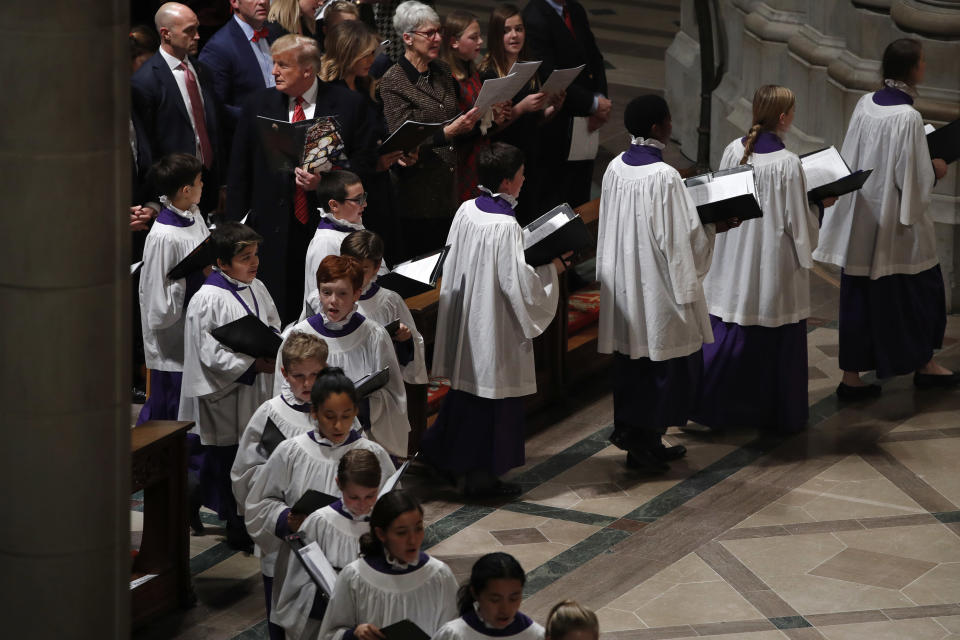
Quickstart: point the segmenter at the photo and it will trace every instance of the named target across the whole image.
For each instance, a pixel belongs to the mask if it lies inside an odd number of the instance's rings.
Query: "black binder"
[[[316,511],[335,502],[338,498],[322,492],[311,489],[309,489],[301,497],[290,509],[293,514],[307,516]]]
[[[185,278],[194,272],[199,271],[206,267],[215,263],[214,249],[209,235],[204,240],[167,273],[167,277],[171,280],[176,280]]]
[[[365,398],[375,391],[386,385],[389,380],[389,367],[385,367],[377,372],[370,373],[353,382],[360,398]]]
[[[419,147],[432,139],[436,131],[443,128],[446,124],[445,122],[437,123],[426,123],[407,120],[382,143],[378,151],[378,155],[384,155],[401,150],[407,153],[415,152]]]
[[[932,132],[926,136],[931,159],[938,158],[942,159],[949,164],[957,160],[960,155],[960,118]]]
[[[406,619],[382,628],[381,631],[387,640],[429,640],[430,636],[410,620]]]
[[[269,457],[274,451],[286,438],[271,418],[268,417],[264,430],[261,436],[260,442]]]
[[[248,314],[239,319],[212,330],[211,333],[220,343],[234,351],[258,358],[274,359],[282,343],[281,336],[255,316]]]
[[[577,252],[588,248],[595,247],[594,240],[582,219],[572,209],[569,204],[564,203],[546,213],[524,227],[524,254],[526,262],[530,265],[535,267],[548,264],[554,259],[568,252]],[[553,219],[558,215],[566,215],[566,221],[563,225],[545,237],[527,247],[527,236],[534,233],[541,227]]]
[[[433,290],[442,273],[444,263],[449,251],[449,244],[443,248],[417,257],[395,266],[393,271],[378,277],[376,282],[379,286],[393,291],[405,299]],[[429,259],[436,259],[435,264],[427,281],[423,281],[406,276],[396,270],[403,270],[404,266]]]
[[[834,151],[836,157],[840,159],[848,174],[833,181],[814,188],[808,191],[808,201],[812,203],[820,202],[827,198],[841,196],[860,189],[871,174],[874,169],[851,171],[846,162],[838,152]],[[799,155],[802,164],[803,159],[830,149],[830,147]]]
[[[751,192],[734,197],[698,205],[697,211],[702,223],[707,224],[736,218],[741,221],[762,217],[762,212],[755,196]],[[747,171],[752,172],[752,165],[747,164],[720,171],[698,175],[684,180],[685,187],[690,188],[710,182],[716,178]]]
[[[400,322],[399,317],[393,321],[385,325],[384,324],[384,328],[391,337],[392,338],[398,331],[400,326]]]

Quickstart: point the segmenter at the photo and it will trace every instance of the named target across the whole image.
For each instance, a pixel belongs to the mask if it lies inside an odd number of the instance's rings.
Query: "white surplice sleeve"
[[[817,246],[819,234],[819,207],[808,202],[806,179],[799,157],[792,155],[784,165],[784,181],[787,187],[786,192],[785,233],[792,239],[798,263],[803,269],[812,269],[814,265],[813,253]]]
[[[926,212],[931,200],[931,194],[935,181],[935,175],[930,159],[929,150],[923,128],[922,115],[914,110],[904,122],[901,134],[903,142],[895,162],[895,174],[896,185],[900,193],[899,224],[909,226],[926,219]]]
[[[406,395],[402,373],[391,339],[384,328],[369,320],[363,324],[370,324],[371,336],[368,348],[374,352],[375,365],[372,372],[389,366],[389,379],[385,386],[372,393],[369,397],[371,432],[375,441],[382,445],[385,449],[394,455],[401,457],[407,457],[408,439],[410,427],[407,415]]]
[[[667,205],[657,208],[657,215],[653,217],[658,243],[663,254],[666,258],[668,275],[673,288],[674,300],[678,305],[691,304],[703,298],[702,280],[709,269],[712,257],[714,229],[706,230],[696,214],[696,208],[678,175],[669,177],[664,187],[663,199]]]
[[[276,526],[281,513],[301,496],[287,498],[286,492],[292,483],[292,466],[289,459],[291,452],[296,445],[292,438],[281,443],[262,467],[248,493],[243,507],[244,519],[247,531],[253,540],[265,551],[274,552],[280,547],[280,541],[276,534]]]
[[[166,275],[182,258],[177,255],[183,250],[168,238],[150,233],[145,242],[139,287],[140,291],[141,311],[146,326],[154,331],[168,328],[176,323],[182,316],[186,289],[186,279],[169,280]]]
[[[558,279],[556,269],[552,263],[535,268],[525,263],[523,247],[522,231],[519,225],[503,225],[498,230],[496,262],[499,285],[527,339],[532,339],[543,333],[552,321],[555,314],[559,295]]]

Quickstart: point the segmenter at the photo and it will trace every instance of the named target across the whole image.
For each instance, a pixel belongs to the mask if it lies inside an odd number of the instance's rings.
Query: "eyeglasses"
[[[441,36],[440,30],[436,29],[432,29],[427,31],[411,31],[408,33],[416,34],[421,36],[428,40],[432,40]]]
[[[344,201],[348,201],[356,203],[359,206],[363,206],[367,202],[368,196],[368,192],[363,192],[362,194],[356,197],[352,198],[344,198]]]

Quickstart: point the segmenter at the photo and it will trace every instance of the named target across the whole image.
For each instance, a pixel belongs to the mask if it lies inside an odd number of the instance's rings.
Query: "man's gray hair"
[[[409,0],[399,5],[396,9],[393,21],[394,28],[399,34],[410,33],[418,29],[422,25],[430,23],[440,27],[440,18],[433,8],[423,3],[416,0]]]
[[[271,45],[270,50],[271,56],[281,54],[292,50],[296,50],[296,60],[298,65],[302,67],[311,66],[315,73],[319,73],[320,68],[321,56],[316,40],[310,37],[297,34],[287,34],[280,37]]]

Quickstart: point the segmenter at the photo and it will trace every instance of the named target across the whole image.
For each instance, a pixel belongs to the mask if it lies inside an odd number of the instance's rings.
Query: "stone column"
[[[6,69],[0,109],[0,191],[3,195],[3,213],[0,217],[0,309],[4,310],[0,330],[0,405],[3,409],[0,482],[4,495],[0,534],[0,601],[3,605],[4,638],[129,638],[129,368],[129,234],[125,218],[129,197],[129,47],[126,3],[94,0],[52,3],[7,2],[0,20],[0,56]]]
[[[721,55],[726,61],[726,75],[712,97],[711,164],[717,167],[723,149],[734,137],[743,135],[752,122],[751,102],[754,89],[763,84],[782,84],[794,90],[798,101],[795,122],[785,141],[790,149],[801,153],[830,145],[841,147],[853,109],[861,96],[880,87],[880,61],[884,47],[895,39],[908,36],[922,40],[927,63],[926,77],[915,105],[926,121],[939,126],[960,117],[960,58],[956,55],[960,40],[960,0],[832,0],[828,2],[807,2],[800,0],[718,0]],[[699,93],[699,47],[691,0],[684,0],[680,30],[666,55],[666,93],[674,118],[674,134],[686,156],[696,156],[697,101],[691,98]],[[948,284],[948,303],[955,312],[960,312],[960,181],[956,162],[935,188],[930,213],[937,226],[939,258]]]

